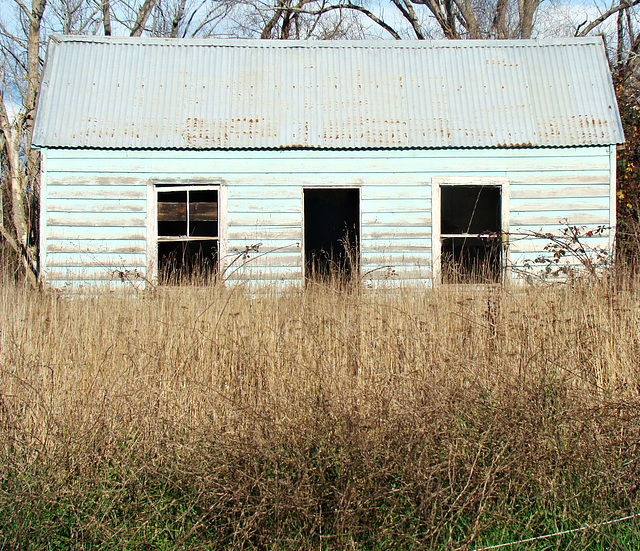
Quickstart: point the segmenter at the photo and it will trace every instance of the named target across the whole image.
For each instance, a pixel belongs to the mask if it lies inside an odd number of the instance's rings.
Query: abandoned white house
[[[615,223],[616,146],[625,140],[601,38],[534,41],[311,41],[193,40],[59,36],[50,40],[32,142],[41,149],[41,270],[47,282],[56,286],[103,283],[120,286],[123,280],[158,281],[179,269],[223,273],[228,280],[294,282],[327,269],[329,252],[344,272],[356,270],[367,281],[433,282],[452,266],[464,272],[483,260],[491,278],[498,279],[543,253],[548,241],[536,234],[557,233],[565,224],[607,228],[588,243],[611,248]]]

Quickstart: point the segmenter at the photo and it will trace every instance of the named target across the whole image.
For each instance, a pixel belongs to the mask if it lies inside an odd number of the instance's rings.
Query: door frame
[[[306,246],[305,223],[305,215],[304,194],[305,190],[320,190],[324,189],[329,190],[358,190],[358,234],[359,238],[358,249],[358,266],[361,266],[362,248],[362,185],[358,184],[302,184],[300,194],[302,218],[301,216],[301,230],[302,235],[301,244],[301,255],[302,277],[303,282],[307,279],[306,268]]]

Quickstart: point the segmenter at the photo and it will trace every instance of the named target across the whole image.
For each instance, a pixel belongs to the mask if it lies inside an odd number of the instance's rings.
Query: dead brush
[[[562,286],[485,287],[443,286],[434,290],[363,291],[355,294],[327,284],[250,295],[239,288],[193,286],[141,295],[95,294],[62,299],[55,292],[36,293],[7,279],[0,290],[0,544],[10,548],[171,546],[177,548],[477,548],[623,516],[637,509],[639,415],[640,299],[637,285],[613,285],[608,279]],[[595,549],[639,542],[634,521],[556,538],[561,549]]]

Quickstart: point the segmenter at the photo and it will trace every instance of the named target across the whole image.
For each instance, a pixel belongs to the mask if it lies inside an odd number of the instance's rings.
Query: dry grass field
[[[639,506],[640,456],[640,289],[627,278],[538,286],[475,288],[447,286],[432,290],[346,292],[323,286],[249,294],[245,289],[219,286],[159,289],[145,293],[70,296],[32,291],[4,277],[0,290],[0,549],[475,549],[570,530],[634,515]],[[505,547],[509,549],[639,549],[639,519],[631,519]]]

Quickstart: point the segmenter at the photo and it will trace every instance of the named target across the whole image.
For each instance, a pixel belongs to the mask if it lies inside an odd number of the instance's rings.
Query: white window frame
[[[306,263],[305,252],[306,248],[305,237],[305,223],[304,190],[318,190],[325,189],[330,190],[353,189],[357,189],[359,193],[358,216],[358,234],[360,239],[359,248],[358,269],[361,270],[362,264],[362,212],[363,194],[362,185],[358,184],[322,184],[306,183],[301,186],[300,191],[301,219],[301,254],[302,282],[306,281],[307,276],[306,271]]]
[[[158,223],[157,219],[158,205],[158,192],[181,191],[217,191],[218,197],[218,237],[212,237],[192,239],[190,240],[210,240],[214,239],[218,241],[218,274],[224,273],[224,267],[223,262],[226,257],[227,239],[227,190],[225,185],[217,184],[205,184],[184,182],[184,183],[154,181],[147,184],[147,217],[146,221],[147,239],[147,277],[153,284],[158,284]],[[184,238],[176,238],[175,241],[184,241]]]
[[[496,187],[500,189],[501,205],[502,258],[502,273],[505,280],[509,277],[507,266],[509,265],[508,260],[509,206],[509,179],[502,177],[480,177],[471,176],[467,177],[433,177],[432,182],[432,207],[431,211],[432,229],[432,280],[434,284],[441,284],[441,262],[442,246],[441,221],[441,186],[465,186]]]

